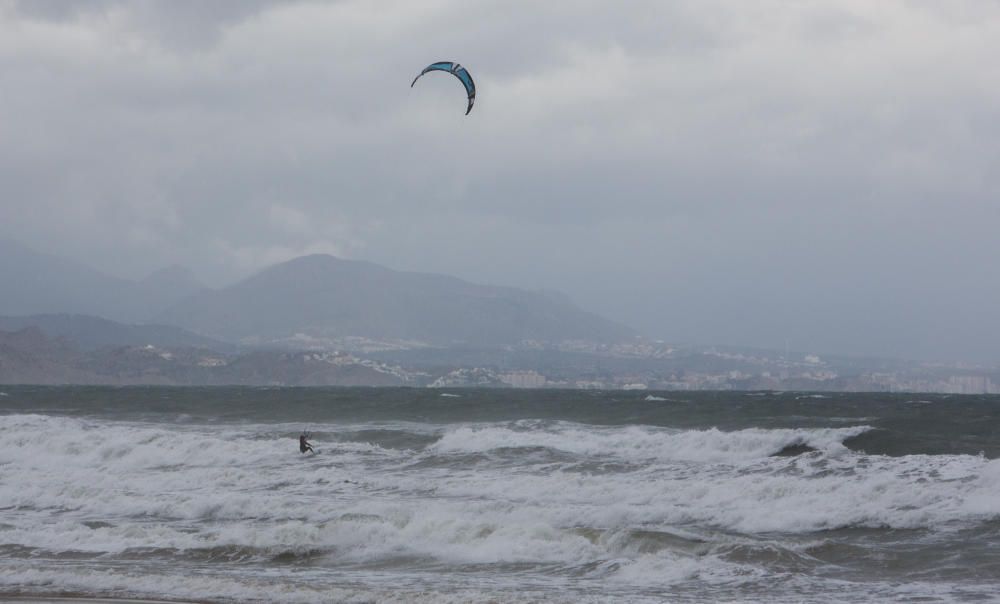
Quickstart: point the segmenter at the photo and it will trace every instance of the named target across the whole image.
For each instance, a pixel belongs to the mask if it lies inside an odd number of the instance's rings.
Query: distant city
[[[329,362],[370,364],[379,370],[404,375],[408,381],[431,387],[494,387],[647,390],[775,390],[917,392],[959,394],[1000,394],[1000,367],[963,364],[929,363],[890,359],[863,359],[837,356],[826,358],[816,354],[769,351],[740,351],[723,347],[672,346],[664,342],[640,340],[634,343],[605,345],[576,341],[552,345],[540,342],[526,342],[521,346],[505,350],[500,362],[474,366],[460,366],[442,375],[408,372],[401,367],[342,353]],[[531,367],[523,359],[532,355],[541,366]]]
[[[177,343],[163,344],[163,333],[152,331],[142,333],[151,343],[106,343],[97,347],[62,336],[50,336],[35,326],[4,332],[0,323],[0,384],[31,384],[326,386],[398,386],[438,388],[527,388],[677,391],[681,390],[915,392],[958,394],[1000,394],[1000,367],[861,358],[723,347],[679,346],[636,338],[633,343],[599,344],[576,340],[557,344],[533,340],[501,348],[433,347],[414,342],[353,337],[340,339],[292,338],[227,349]]]

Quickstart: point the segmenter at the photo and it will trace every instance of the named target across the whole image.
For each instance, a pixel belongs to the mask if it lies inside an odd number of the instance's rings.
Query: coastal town
[[[151,385],[359,386],[393,386],[443,388],[497,388],[679,391],[710,390],[728,391],[915,392],[958,394],[1000,394],[1000,368],[983,365],[863,358],[784,351],[674,345],[661,341],[636,338],[630,343],[602,344],[577,340],[554,343],[531,341],[500,348],[440,348],[416,342],[355,338],[266,342],[250,347],[228,349],[153,343],[84,348],[64,337],[50,337],[36,327],[0,333],[0,383]]]

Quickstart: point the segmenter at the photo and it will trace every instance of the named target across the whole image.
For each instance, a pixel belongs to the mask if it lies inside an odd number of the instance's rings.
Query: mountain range
[[[318,255],[305,256],[271,266],[233,285],[219,289],[206,288],[186,269],[171,266],[137,282],[113,277],[70,260],[35,251],[12,241],[0,241],[0,317],[0,329],[18,329],[32,325],[43,327],[47,334],[68,337],[84,348],[101,345],[102,337],[119,346],[150,338],[167,345],[211,346],[211,340],[197,341],[195,336],[248,346],[288,345],[297,341],[334,341],[345,338],[403,342],[417,346],[470,346],[503,347],[526,341],[555,342],[573,340],[611,343],[633,337],[633,330],[577,307],[563,295],[476,284],[445,275],[397,271],[368,262]],[[98,317],[133,326],[131,336],[126,330],[75,315]],[[136,331],[136,324],[161,324],[160,332]],[[169,325],[192,333],[164,331]],[[114,336],[98,335],[103,329]]]
[[[631,331],[606,319],[583,311],[561,296],[509,288],[474,284],[450,276],[396,271],[369,262],[345,260],[326,255],[310,255],[272,266],[245,280],[224,289],[204,291],[181,302],[156,317],[157,322],[175,325],[222,340],[248,342],[286,338],[299,334],[327,337],[359,336],[379,340],[403,340],[438,346],[470,345],[491,346],[511,345],[527,340],[558,341],[576,339],[592,341],[611,341],[631,337]]]
[[[183,268],[168,268],[136,281],[115,278],[69,260],[35,252],[17,244],[0,241],[0,384],[233,385],[491,386],[584,388],[861,390],[929,391],[980,394],[1000,389],[1000,367],[928,366],[883,359],[855,359],[747,349],[682,347],[635,337],[630,329],[578,308],[563,295],[476,284],[442,275],[396,271],[370,263],[314,254],[277,264],[228,287],[208,290]]]
[[[187,270],[180,267],[171,267],[157,271],[140,281],[132,281],[111,276],[77,262],[31,249],[13,241],[0,239],[0,315],[15,316],[57,314],[71,314],[90,315],[128,323],[146,322],[152,317],[205,287]]]

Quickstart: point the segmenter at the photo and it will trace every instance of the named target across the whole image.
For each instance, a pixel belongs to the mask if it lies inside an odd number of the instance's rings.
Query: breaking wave
[[[752,428],[728,432],[716,429],[683,431],[634,426],[619,428],[588,427],[564,423],[532,429],[534,423],[522,421],[511,427],[463,427],[446,433],[433,448],[442,452],[480,452],[503,448],[546,447],[583,456],[610,456],[639,461],[660,460],[664,461],[731,462],[750,461],[777,454],[791,447],[803,446],[829,454],[840,454],[847,451],[843,441],[871,430],[870,426],[806,429],[764,429]]]
[[[845,441],[876,430],[870,425],[807,428],[679,429],[645,425],[605,426],[550,420],[457,424],[394,422],[311,426],[320,455],[299,455],[294,424],[206,424],[193,421],[161,423],[25,414],[0,415],[0,560],[0,590],[72,591],[121,596],[150,594],[192,599],[219,598],[299,602],[336,598],[348,601],[605,601],[607,592],[629,601],[657,601],[668,589],[710,590],[769,583],[779,568],[818,574],[837,565],[837,530],[915,530],[934,535],[981,528],[1000,519],[1000,461],[974,455],[871,455],[845,447]],[[175,575],[133,572],[123,560],[177,569],[220,567],[179,584]],[[60,558],[95,561],[86,571],[58,564],[36,567],[34,560]],[[281,589],[266,586],[258,570],[284,576]],[[475,576],[489,587],[473,590],[462,578]],[[350,575],[365,586],[349,589],[340,578]],[[309,582],[295,573],[304,568],[316,574]],[[559,590],[569,583],[582,591],[568,595]]]

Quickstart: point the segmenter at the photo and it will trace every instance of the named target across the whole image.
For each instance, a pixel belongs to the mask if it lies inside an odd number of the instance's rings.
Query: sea
[[[490,389],[0,387],[0,598],[41,597],[143,598],[196,602],[362,603],[659,602],[1000,602],[1000,397],[858,393],[578,391]],[[297,437],[305,431],[317,452],[300,454]]]

